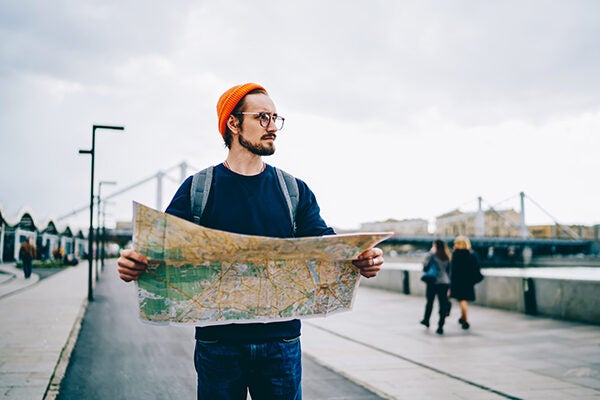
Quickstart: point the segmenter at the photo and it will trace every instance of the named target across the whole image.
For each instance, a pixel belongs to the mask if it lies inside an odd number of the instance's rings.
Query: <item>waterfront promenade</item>
[[[556,267],[504,268],[483,268],[484,280],[475,286],[476,298],[475,304],[482,306],[578,322],[589,323],[600,326],[600,267]],[[419,262],[403,260],[386,261],[386,266],[376,278],[365,280],[363,285],[422,297],[425,296],[425,285],[421,282],[422,268],[422,258]]]
[[[418,324],[422,314],[424,298],[371,288],[363,285],[359,289],[353,311],[319,319],[308,319],[303,322],[303,350],[306,357],[364,386],[385,399],[600,399],[600,326],[528,316],[518,313],[474,306],[470,310],[472,329],[464,332],[457,323],[456,304],[442,337]],[[56,397],[78,334],[87,306],[87,264],[81,264],[37,282],[25,282],[20,275],[0,281],[0,399],[50,399]],[[114,261],[109,261],[98,285],[109,280],[117,280]],[[123,299],[135,298],[134,285],[120,282]],[[366,397],[323,397],[305,390],[305,399],[357,399]],[[190,354],[181,354],[181,364],[193,371]],[[315,381],[314,374],[304,377],[310,385],[328,383]],[[1,289],[6,284],[14,285],[10,293]],[[122,353],[114,356],[126,358],[132,354]],[[116,307],[111,313],[123,312]],[[110,380],[99,384],[110,385]],[[92,392],[88,398],[96,398]],[[117,364],[124,360],[114,359]]]

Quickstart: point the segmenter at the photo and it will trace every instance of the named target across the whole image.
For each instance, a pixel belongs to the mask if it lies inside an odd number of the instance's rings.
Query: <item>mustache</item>
[[[272,137],[274,139],[276,139],[277,135],[274,133],[269,133],[264,135],[260,138],[263,139],[264,139]]]

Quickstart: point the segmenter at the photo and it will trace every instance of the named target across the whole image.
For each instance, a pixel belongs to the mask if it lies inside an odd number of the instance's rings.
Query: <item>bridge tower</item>
[[[526,238],[529,236],[529,232],[526,225],[525,220],[525,195],[524,191],[519,193],[520,197],[520,216],[519,227],[520,237],[522,238]]]
[[[189,165],[184,161],[179,165],[180,169],[180,182],[183,182],[187,177],[187,172]]]
[[[480,195],[478,198],[478,209],[476,214],[475,227],[475,236],[477,237],[481,237],[485,236],[485,219],[483,210],[482,205],[482,198]]]
[[[156,209],[160,211],[162,211],[162,194],[163,188],[162,181],[163,183],[164,172],[160,171],[156,174],[157,193],[156,196]]]

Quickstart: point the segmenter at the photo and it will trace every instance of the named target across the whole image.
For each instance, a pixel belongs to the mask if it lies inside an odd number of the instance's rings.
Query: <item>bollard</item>
[[[531,249],[532,248],[527,246],[522,250],[523,266],[527,266],[526,267],[530,265],[532,260],[533,250]]]
[[[531,278],[524,278],[522,282],[523,286],[524,303],[525,307],[525,313],[528,315],[537,315],[537,305],[534,280]]]
[[[410,292],[409,273],[409,271],[405,270],[404,270],[403,273],[403,293],[409,296]]]

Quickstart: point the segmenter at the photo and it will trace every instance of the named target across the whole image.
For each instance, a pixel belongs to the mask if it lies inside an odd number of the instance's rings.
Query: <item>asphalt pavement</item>
[[[193,363],[194,326],[160,326],[143,323],[137,318],[138,306],[134,285],[121,282],[113,268],[108,268],[94,292],[94,301],[89,304],[79,334],[77,342],[71,354],[70,361],[58,392],[57,400],[82,399],[92,400],[99,399],[196,399],[196,376]],[[376,400],[381,398],[363,387],[305,357],[303,361],[303,394],[305,399],[331,399]]]
[[[456,303],[443,335],[419,325],[425,299],[361,286],[351,312],[304,320],[302,334],[304,373],[303,389],[305,399],[537,399],[600,399],[600,326],[533,317],[511,312],[470,306],[471,329],[464,331],[457,322]],[[0,266],[0,349],[0,399],[80,399],[195,398],[195,377],[193,367],[193,327],[153,327],[138,321],[135,312],[135,285],[122,283],[116,274],[114,261],[109,261],[95,288],[95,301],[87,305],[87,264],[83,263],[41,280],[24,280],[21,272],[4,263]],[[105,359],[102,372],[89,355]],[[76,391],[90,382],[94,384],[92,393]],[[131,387],[128,392],[110,392],[110,387]],[[134,330],[121,330],[123,322],[139,326]],[[156,387],[165,391],[157,396]]]

